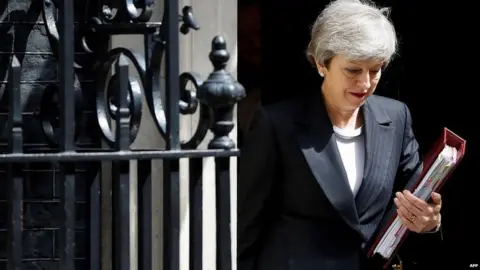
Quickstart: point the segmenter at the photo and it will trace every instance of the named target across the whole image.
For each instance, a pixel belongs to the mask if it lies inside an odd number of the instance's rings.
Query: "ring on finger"
[[[411,215],[409,218],[409,219],[413,224],[416,219],[416,215],[412,214]]]

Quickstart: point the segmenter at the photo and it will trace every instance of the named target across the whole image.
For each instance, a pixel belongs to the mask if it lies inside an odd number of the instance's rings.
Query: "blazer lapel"
[[[394,136],[394,129],[391,125],[391,119],[377,103],[369,98],[362,108],[364,117],[365,139],[366,146],[364,176],[362,184],[355,198],[356,206],[360,218],[379,194],[385,182],[388,171],[393,148]]]
[[[315,95],[303,104],[299,104],[299,110],[296,116],[296,122],[302,126],[297,131],[297,138],[306,160],[316,180],[330,202],[344,220],[353,228],[358,230],[357,226],[359,222],[353,195],[349,186],[346,173],[337,147],[332,125],[327,115],[323,101],[320,95]]]

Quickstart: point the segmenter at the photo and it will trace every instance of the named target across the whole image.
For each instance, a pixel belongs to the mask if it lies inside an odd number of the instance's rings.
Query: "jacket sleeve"
[[[259,254],[264,234],[263,232],[273,211],[271,205],[271,194],[277,168],[277,162],[278,150],[276,147],[276,141],[274,128],[264,109],[259,109],[256,114],[252,122],[252,125],[240,149],[238,181],[237,184],[237,270],[251,270],[255,269],[256,260]]]
[[[404,125],[404,133],[400,161],[397,173],[397,177],[395,185],[395,190],[400,190],[404,189],[408,182],[412,179],[419,177],[421,173],[423,168],[419,152],[419,145],[414,135],[412,124],[412,118],[408,107],[404,105],[405,120]]]

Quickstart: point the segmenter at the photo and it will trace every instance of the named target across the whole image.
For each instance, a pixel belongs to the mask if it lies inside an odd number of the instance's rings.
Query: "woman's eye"
[[[357,74],[361,72],[361,70],[357,69],[351,69],[347,68],[346,71],[349,73],[353,74]]]

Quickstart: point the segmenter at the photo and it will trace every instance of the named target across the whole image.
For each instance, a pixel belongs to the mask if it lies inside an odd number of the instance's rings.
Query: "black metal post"
[[[23,180],[21,176],[21,172],[22,166],[14,163],[9,163],[7,168],[9,188],[8,209],[8,215],[9,219],[8,226],[8,270],[21,270],[22,264],[22,250],[23,207]],[[20,75],[21,67],[17,57],[13,55],[11,65],[9,71],[10,76],[8,88],[8,92],[10,99],[11,111],[9,115],[9,153],[21,153],[23,146],[22,110],[21,103]]]
[[[59,76],[59,100],[62,105],[60,108],[60,129],[59,144],[63,152],[75,151],[74,135],[75,127],[74,123],[75,119],[74,115],[75,107],[74,96],[72,90],[74,86],[74,1],[72,0],[59,1],[59,52],[59,56],[60,60],[58,76]],[[60,163],[60,177],[62,184],[61,194],[62,214],[63,221],[61,225],[60,242],[61,253],[60,254],[60,269],[65,269],[74,270],[75,268],[75,206],[75,177],[73,164]]]
[[[130,165],[128,161],[114,161],[112,164],[112,182],[113,211],[114,230],[113,247],[113,269],[118,270],[130,270],[130,252],[130,236],[131,232],[130,223],[130,208],[131,204],[130,195],[130,180],[129,167]],[[116,126],[115,147],[117,151],[124,151],[129,149],[130,143],[130,122],[129,118],[130,114],[128,104],[129,70],[129,65],[125,56],[120,54],[115,66],[116,83],[116,97],[115,99],[117,107],[115,112],[116,122]]]
[[[190,261],[190,270],[203,270],[203,176],[202,178],[203,170],[203,159],[197,158],[193,158],[189,160],[189,173],[190,177],[189,186],[190,218],[190,225],[189,229],[190,237],[189,247]]]
[[[138,224],[139,231],[138,252],[138,270],[148,270],[153,269],[152,262],[152,244],[153,240],[152,229],[152,179],[151,175],[152,169],[152,160],[138,160],[137,170],[138,192],[138,209],[139,213]]]
[[[212,49],[210,56],[214,69],[207,80],[203,83],[199,90],[198,96],[200,100],[208,105],[213,111],[213,124],[211,128],[214,136],[208,146],[211,149],[217,149],[230,150],[236,147],[233,141],[228,135],[234,127],[233,118],[233,113],[234,105],[245,96],[245,89],[225,70],[229,57],[225,38],[218,36],[212,40]],[[216,165],[216,221],[217,219],[216,237],[217,241],[216,246],[216,269],[221,270],[232,270],[231,235],[231,196],[230,185],[230,157],[218,157],[215,159]]]
[[[179,45],[178,0],[165,0],[165,18],[167,25],[165,28],[167,41],[166,46],[166,85],[167,89],[166,102],[166,115],[167,123],[166,142],[168,150],[176,150],[180,149],[179,129],[179,94],[180,90],[179,79]],[[163,234],[164,240],[164,253],[163,251],[164,270],[180,270],[180,206],[179,159],[164,160],[163,166],[164,174],[164,230]]]

